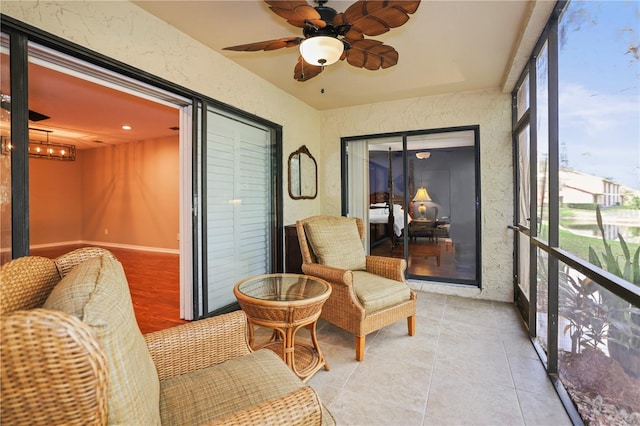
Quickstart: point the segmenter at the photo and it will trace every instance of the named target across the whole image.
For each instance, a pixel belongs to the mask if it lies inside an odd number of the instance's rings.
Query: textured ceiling
[[[223,47],[293,36],[302,36],[302,30],[289,24],[270,10],[267,4],[259,0],[233,1],[145,1],[133,2],[183,32],[294,96],[316,108],[322,110],[414,97],[491,88],[499,88],[510,91],[523,62],[540,32],[554,4],[550,1],[434,1],[424,0],[406,24],[377,37],[371,37],[394,47],[399,53],[398,64],[388,69],[372,71],[356,68],[343,61],[329,66],[318,76],[306,82],[294,81],[293,72],[299,53],[297,46],[273,51],[246,52],[222,51]],[[326,5],[342,13],[353,1],[331,0]],[[519,69],[512,69],[514,62]]]

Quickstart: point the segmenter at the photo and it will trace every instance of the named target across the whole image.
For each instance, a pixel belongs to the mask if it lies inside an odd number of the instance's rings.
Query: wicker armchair
[[[335,420],[322,405],[315,391],[301,382],[276,355],[267,350],[252,352],[247,341],[247,319],[241,311],[193,322],[142,336],[135,322],[126,279],[120,265],[109,251],[89,248],[71,252],[54,260],[33,256],[16,259],[2,266],[0,271],[1,365],[0,417],[3,424],[51,425],[158,424],[199,424],[277,424],[306,425],[335,424]],[[123,362],[138,355],[130,340],[106,342],[104,322],[126,310],[133,323],[129,329],[111,330],[132,336],[142,346],[152,370],[137,369],[114,372],[114,347]],[[103,308],[104,314],[96,321],[95,313],[89,313],[89,303],[120,286],[125,289],[124,303],[120,299]],[[62,290],[71,288],[75,293],[93,277],[108,280],[110,275],[116,280],[98,282],[101,288],[88,296],[62,294]],[[63,300],[73,300],[71,304],[77,308],[78,300],[92,299],[73,314],[48,307]],[[149,405],[154,414],[154,421],[142,420],[136,406]],[[131,411],[113,407],[114,393],[122,394]],[[137,378],[146,373],[154,378]],[[232,400],[227,394],[237,393]],[[173,392],[173,399],[165,396]],[[160,386],[151,386],[154,381]]]
[[[329,242],[329,250],[344,250],[344,246],[350,246],[344,237],[345,233],[343,226],[351,227],[350,222],[354,221],[358,231],[346,234],[357,240],[358,236],[361,249],[365,231],[361,218],[342,218],[330,216],[315,216],[295,222],[303,261],[302,269],[305,274],[322,278],[332,284],[332,293],[323,306],[321,318],[355,335],[356,359],[361,362],[364,358],[366,335],[405,318],[407,319],[408,335],[413,336],[415,332],[417,294],[407,286],[404,277],[406,263],[403,259],[374,256],[363,256],[365,260],[362,270],[353,270],[322,264],[313,248],[314,244],[310,237],[310,224],[326,224],[325,230],[331,230],[336,225],[335,231],[325,234]],[[339,258],[351,256],[347,254],[339,254]]]

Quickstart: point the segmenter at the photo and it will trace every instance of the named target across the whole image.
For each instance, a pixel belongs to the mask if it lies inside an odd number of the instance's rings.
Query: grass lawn
[[[605,250],[604,245],[601,238],[596,238],[578,235],[561,228],[559,231],[560,248],[569,251],[586,260],[589,260],[589,247],[591,246],[598,255],[602,263],[604,264],[603,254]],[[618,262],[622,267],[622,262],[625,258],[620,242],[616,240],[609,240],[608,242],[614,255],[618,258]],[[560,217],[566,219],[576,215],[584,215],[585,210],[574,209],[565,207],[560,207]],[[626,242],[632,259],[640,244]],[[608,212],[614,210],[626,210],[626,207],[621,206],[616,208],[612,207],[607,209]],[[597,212],[593,211],[594,223],[596,213]],[[546,222],[543,226],[547,225]]]
[[[560,228],[559,233],[559,242],[560,248],[569,251],[583,259],[589,260],[589,247],[591,246],[598,255],[602,264],[604,265],[604,259],[603,254],[605,251],[604,245],[601,238],[588,237],[572,233],[568,230]],[[609,240],[608,243],[615,257],[616,256],[621,267],[625,257],[622,249],[621,244],[618,240]],[[640,246],[640,244],[626,242],[631,256],[631,260],[633,260],[633,256]],[[540,236],[548,236],[547,229],[541,229]],[[543,228],[547,225],[544,223]]]
[[[589,260],[589,246],[591,246],[598,255],[604,264],[602,254],[605,250],[604,245],[601,239],[578,235],[566,230],[560,229],[559,234],[560,248],[569,251],[586,260]],[[624,259],[624,254],[620,242],[616,240],[617,241],[608,241],[609,244],[613,253],[619,260],[619,262]],[[627,246],[631,254],[632,258],[640,244],[634,243],[627,243]]]

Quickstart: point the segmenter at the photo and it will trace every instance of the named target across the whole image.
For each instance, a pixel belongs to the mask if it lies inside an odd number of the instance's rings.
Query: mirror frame
[[[317,186],[318,182],[317,171],[317,163],[315,159],[309,151],[305,144],[298,149],[290,154],[288,160],[288,189],[289,195],[293,200],[308,199],[315,199],[317,195]],[[301,167],[300,155],[306,155],[313,161],[313,181],[314,185],[313,190],[313,194],[302,194],[302,178],[299,179],[300,189],[300,195],[294,195],[292,188],[292,182],[291,167],[292,161],[297,154],[299,162],[299,174],[302,175],[303,171]]]

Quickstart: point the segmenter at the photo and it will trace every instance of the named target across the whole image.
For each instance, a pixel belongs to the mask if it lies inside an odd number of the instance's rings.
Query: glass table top
[[[327,292],[329,288],[328,284],[323,280],[309,276],[294,274],[267,274],[247,279],[238,284],[237,290],[244,295],[256,299],[274,301],[288,301],[305,300],[320,296]]]

